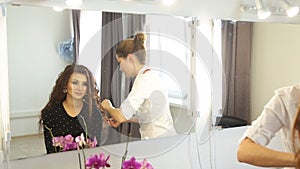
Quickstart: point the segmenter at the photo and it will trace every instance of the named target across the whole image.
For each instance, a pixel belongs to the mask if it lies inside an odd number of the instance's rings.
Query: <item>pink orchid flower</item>
[[[149,164],[145,158],[141,163],[142,165],[140,169],[154,169],[152,165],[150,163]]]
[[[75,140],[75,141],[80,147],[84,147],[82,146],[86,145],[85,138],[82,132],[81,135],[76,137]]]
[[[107,162],[110,157],[109,154],[105,160],[105,158],[104,153],[100,153],[99,157],[98,155],[94,155],[87,159],[86,164],[86,168],[89,169],[105,169],[105,167],[110,167],[110,164]]]
[[[123,162],[122,167],[122,169],[140,169],[142,165],[140,162],[136,161],[135,157],[131,157],[131,159]]]

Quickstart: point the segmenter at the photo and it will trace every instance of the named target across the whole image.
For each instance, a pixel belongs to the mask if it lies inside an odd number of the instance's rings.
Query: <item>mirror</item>
[[[18,138],[24,135],[36,136],[37,131],[37,120],[40,110],[46,103],[52,87],[59,72],[64,68],[67,63],[61,59],[57,52],[57,47],[58,43],[70,39],[71,33],[70,14],[68,10],[61,12],[54,12],[51,8],[28,6],[9,6],[7,19],[8,27],[8,51],[10,95],[11,128],[13,139],[11,143],[11,152],[17,152],[20,154],[12,154],[11,159],[25,158],[32,156],[44,154],[46,152],[31,152],[24,142],[19,142]],[[266,23],[261,21],[254,24],[253,29],[253,36],[251,66],[251,119],[253,120],[261,111],[264,105],[273,94],[273,90],[279,87],[298,82],[299,56],[298,44],[299,36],[299,25],[294,24]],[[182,119],[190,120],[192,116],[190,114],[185,116],[181,112],[180,117],[175,117],[177,128],[182,133],[189,131],[189,127],[185,128],[187,123],[179,123]],[[38,136],[36,144],[32,142],[39,150],[44,150],[44,143],[40,140],[42,136]],[[223,106],[213,108],[215,113]],[[37,13],[39,13],[41,17],[37,17]],[[87,43],[92,41],[88,38]],[[179,107],[177,111],[182,111]],[[173,110],[177,107],[173,107]]]
[[[40,109],[45,105],[55,80],[67,63],[61,59],[57,52],[57,45],[61,42],[68,40],[71,35],[70,12],[66,10],[62,12],[54,12],[51,8],[28,6],[9,6],[7,19],[8,29],[8,51],[10,95],[11,129],[13,138],[11,142],[11,152],[17,154],[10,154],[12,159],[26,158],[32,156],[40,155],[44,154],[43,150],[45,150],[41,135],[35,135],[38,133],[37,124]],[[251,75],[250,79],[251,87],[251,120],[255,119],[261,111],[264,105],[273,94],[273,92],[276,88],[298,82],[298,74],[299,52],[298,48],[300,31],[298,24],[264,23],[260,21],[253,24],[253,37],[251,61]],[[188,113],[183,113],[182,107],[177,107],[175,103],[172,108],[176,129],[182,134],[195,130],[190,126],[192,115]],[[27,146],[28,144],[20,140],[24,135],[37,136],[34,142],[29,142],[42,151],[35,152]],[[217,99],[212,108],[216,116],[222,107]],[[90,50],[86,48],[93,46],[87,43],[92,43],[94,36],[85,39],[87,45],[82,49],[83,53]],[[154,18],[157,17],[168,19],[169,16],[153,15]],[[219,65],[214,65],[217,67],[208,67],[207,70],[216,70]],[[93,35],[98,35],[98,30],[94,30]],[[175,21],[183,21],[176,17]],[[192,18],[186,18],[189,22]],[[207,62],[204,59],[199,62]],[[204,34],[209,36],[209,32]],[[178,36],[173,34],[173,38]]]
[[[45,154],[43,137],[38,130],[38,123],[39,113],[46,103],[53,86],[58,75],[68,63],[61,58],[57,50],[58,44],[71,39],[71,30],[70,11],[56,12],[50,8],[30,6],[9,6],[7,18],[8,34],[8,54],[9,70],[11,126],[12,138],[10,160]],[[214,68],[204,66],[196,68],[201,72],[199,80],[207,87],[197,90],[197,83],[183,78],[191,75],[192,69],[197,69],[189,65],[185,65],[182,70],[177,67],[165,67],[165,75],[166,82],[174,81],[168,85],[174,87],[169,90],[176,90],[172,94],[178,98],[173,97],[170,107],[175,125],[178,134],[187,134],[194,131],[195,117],[191,110],[202,111],[208,111],[210,107],[210,91],[205,88],[210,86],[210,80],[209,71]],[[156,32],[150,35],[151,41],[161,36],[170,43],[177,48],[183,49],[179,55],[190,55],[192,45],[186,42],[192,41],[189,33],[185,41],[181,41],[184,37],[173,27],[169,27],[174,31],[167,33],[163,32],[159,34]],[[84,59],[91,57],[90,52],[99,50],[100,46],[95,45],[95,41],[100,41],[93,39],[99,37],[99,32],[96,28],[93,34],[85,40],[86,45],[82,46],[79,62],[86,65],[93,71],[96,78],[99,71],[89,64],[90,62],[86,64]],[[190,60],[189,57],[179,58],[173,58],[179,54],[173,50],[159,49],[155,46],[158,41],[154,42],[150,47],[153,57],[163,51],[166,57],[162,64],[168,66],[174,66],[175,63],[180,65]],[[153,23],[148,22],[149,26],[154,24],[163,26],[167,22],[182,23],[182,29],[189,27],[192,18],[188,18],[162,15],[149,15],[146,16]],[[210,59],[203,59],[202,55],[207,56],[212,52],[212,48],[206,37],[201,33],[196,35],[203,40],[200,45],[205,45],[206,48],[199,53],[196,52],[195,64],[206,65],[211,65]],[[190,105],[191,99],[199,101],[208,106]],[[198,90],[203,94],[197,99],[198,95],[191,96],[192,91]],[[25,136],[32,137],[35,142],[31,140],[28,142],[24,141]],[[157,66],[157,60],[152,61],[151,66]],[[181,76],[184,70],[187,76]],[[150,29],[159,29],[159,27],[153,27]],[[32,143],[35,148],[31,149]],[[162,23],[158,23],[159,18]],[[184,30],[179,31],[185,33]],[[101,22],[101,17],[98,22]]]
[[[11,131],[12,135],[10,159],[25,158],[29,156],[40,155],[44,154],[44,144],[41,140],[42,136],[38,134],[39,132],[38,126],[39,112],[46,103],[53,86],[57,77],[58,73],[62,71],[67,63],[61,59],[57,52],[57,47],[60,42],[67,40],[71,36],[70,27],[70,15],[68,11],[56,12],[50,8],[29,6],[8,6],[7,13],[7,23],[9,76],[10,110],[10,115]],[[33,139],[26,141],[23,136],[31,136]],[[39,148],[37,149],[30,148],[31,144]]]
[[[251,119],[254,120],[262,111],[264,106],[274,94],[274,90],[286,86],[299,82],[298,72],[300,71],[298,64],[300,57],[300,51],[298,46],[300,39],[300,24],[269,23],[265,23],[261,22],[253,24],[253,29],[251,63],[251,77],[250,81],[251,85]]]

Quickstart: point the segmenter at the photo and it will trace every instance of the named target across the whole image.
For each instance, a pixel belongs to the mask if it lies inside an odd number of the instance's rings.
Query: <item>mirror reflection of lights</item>
[[[64,8],[56,6],[51,9],[55,10],[53,11],[60,12],[64,10]]]

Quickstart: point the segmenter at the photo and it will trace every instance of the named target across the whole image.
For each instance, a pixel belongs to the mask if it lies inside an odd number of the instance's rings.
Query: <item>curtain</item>
[[[125,39],[129,38],[133,38],[136,32],[144,31],[145,23],[145,15],[141,14],[125,14],[124,12],[123,17],[124,23],[123,23],[125,31],[124,30],[124,35]],[[140,135],[139,129],[140,127],[138,123],[125,123],[121,125],[120,132],[124,135],[130,135],[130,139],[135,140],[140,139],[141,136]],[[131,77],[133,78],[122,78],[125,79],[125,89],[123,92],[125,98],[126,98],[130,91],[134,82],[135,78],[136,77]],[[121,139],[121,143],[129,139],[128,138],[124,138],[126,139]],[[123,76],[125,77],[124,73]]]
[[[143,31],[144,30],[145,20],[145,15],[139,14],[133,14],[123,13],[124,29],[124,39],[131,38],[133,38],[135,33],[139,31]],[[129,93],[133,84],[135,77],[129,78],[127,78],[125,77],[125,85],[124,98],[126,98],[126,97]],[[123,76],[125,76],[125,75],[123,73]]]
[[[107,99],[111,100],[112,104],[117,107],[120,107],[121,100],[118,94],[121,90],[121,73],[118,69],[118,64],[115,58],[116,45],[119,41],[123,39],[122,18],[122,13],[116,13],[102,12],[102,33],[101,54],[102,52],[101,59],[101,80],[100,95],[101,99]],[[105,135],[107,137],[102,137],[101,144],[110,144],[119,143],[121,139],[120,135],[117,131],[120,129],[115,130],[109,127],[105,127],[102,135]]]
[[[250,119],[250,73],[251,51],[252,24],[253,23],[247,22],[235,22],[222,20],[222,50],[223,62],[225,74],[225,81],[223,84],[223,91],[225,91],[223,97],[225,101],[223,111],[223,115],[236,117],[245,120],[249,123]]]
[[[121,40],[126,39],[133,36],[137,31],[143,31],[145,19],[145,15],[126,14],[106,12],[102,12],[102,49],[101,72],[101,99],[110,99],[115,107],[119,107],[124,98],[126,98],[130,90],[130,84],[133,83],[134,78],[125,78],[121,71],[119,71],[118,64],[115,57],[116,55],[116,47]],[[103,141],[103,144],[110,144],[128,141],[130,134],[130,139],[133,140],[140,139],[139,126],[137,123],[123,123],[115,130],[108,127],[105,132],[104,130],[106,136]],[[122,90],[121,84],[125,84],[124,90]],[[123,95],[125,97],[120,97]]]
[[[74,49],[74,62],[76,63],[78,61],[79,55],[79,51],[80,35],[80,10],[72,10],[72,17],[73,31],[74,41],[73,45]]]

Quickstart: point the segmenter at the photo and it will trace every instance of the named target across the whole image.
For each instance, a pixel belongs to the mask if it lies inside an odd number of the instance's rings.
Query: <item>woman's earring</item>
[[[63,89],[63,93],[67,93],[69,91],[67,89]]]

